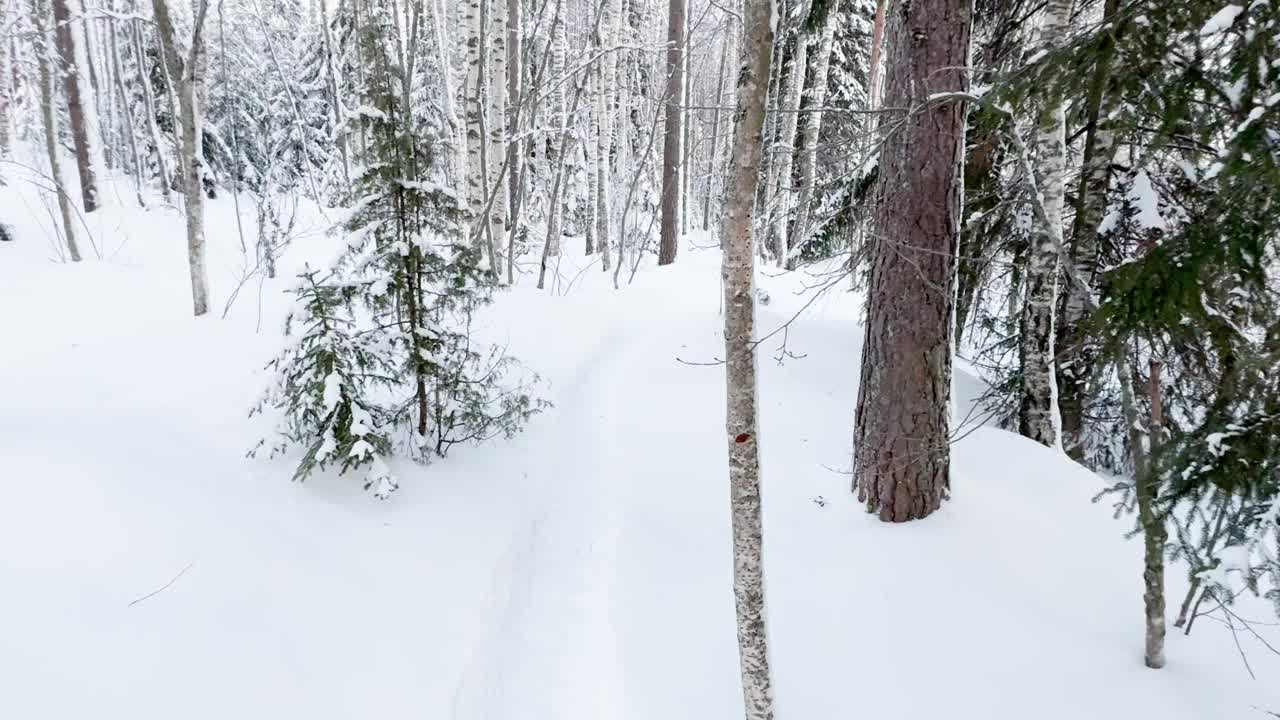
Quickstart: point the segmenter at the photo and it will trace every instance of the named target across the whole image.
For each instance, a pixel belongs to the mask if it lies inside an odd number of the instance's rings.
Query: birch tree
[[[786,232],[786,220],[788,215],[795,142],[802,90],[804,86],[807,64],[808,46],[804,23],[792,30],[792,49],[789,70],[784,74],[779,101],[778,135],[769,180],[769,196],[771,200],[769,219],[769,238],[772,244],[774,256],[780,265],[785,264],[788,251]],[[801,3],[802,14],[806,5]]]
[[[165,203],[171,202],[171,177],[160,131],[156,119],[156,104],[148,72],[143,44],[142,19],[134,19],[132,23],[132,38],[139,85],[141,88],[150,144],[153,149],[157,168],[159,188]]]
[[[1107,206],[1112,164],[1117,150],[1116,136],[1110,116],[1114,103],[1110,86],[1115,41],[1110,33],[1102,39],[1085,103],[1086,131],[1070,246],[1070,259],[1076,275],[1085,283],[1068,283],[1061,297],[1059,318],[1055,326],[1055,355],[1057,362],[1057,382],[1063,446],[1068,455],[1079,461],[1085,461],[1084,418],[1088,401],[1087,381],[1092,374],[1096,353],[1083,326],[1087,313],[1087,294],[1095,282],[1098,271],[1099,231]],[[1120,0],[1106,0],[1103,21],[1114,23]]]
[[[40,86],[41,107],[46,151],[50,162],[50,176],[53,182],[62,222],[62,229],[70,260],[79,262],[81,257],[76,239],[76,232],[72,207],[62,169],[59,144],[55,86],[57,61],[53,48],[53,37],[56,33],[50,26],[49,8],[43,0],[33,0],[32,9],[36,27],[36,40],[35,44]]]
[[[964,151],[965,113],[962,103],[929,101],[935,93],[966,91],[971,7],[969,0],[917,0],[896,5],[891,17],[885,105],[911,109],[892,129],[882,149],[861,372],[854,436],[854,486],[860,501],[883,521],[900,522],[923,518],[936,511],[949,492],[949,463],[954,289],[961,189],[959,171]]]
[[[1037,186],[1043,198],[1045,220],[1034,219],[1025,270],[1026,294],[1021,317],[1020,357],[1023,389],[1019,409],[1019,431],[1025,436],[1051,447],[1061,447],[1054,362],[1054,314],[1056,309],[1059,268],[1059,248],[1063,247],[1063,215],[1066,163],[1065,116],[1062,97],[1051,93],[1046,97],[1038,119],[1035,146],[1037,157]],[[1049,0],[1045,5],[1042,35],[1045,45],[1051,48],[1061,43],[1069,30],[1072,0]]]
[[[739,69],[732,166],[722,228],[727,417],[726,432],[728,448],[734,559],[734,588],[741,676],[746,720],[771,720],[774,716],[772,680],[769,661],[764,573],[755,352],[753,210],[764,141],[762,134],[772,45],[771,5],[764,0],[745,0],[742,61]]]
[[[618,54],[616,48],[622,12],[622,0],[604,0],[601,19],[596,31],[596,46],[602,54],[598,64],[597,102],[596,107],[598,128],[596,162],[596,240],[601,259],[602,271],[608,271],[611,267],[611,161],[613,150],[613,112],[615,104],[617,65]]]
[[[681,228],[681,185],[680,180],[682,160],[681,144],[682,136],[683,106],[685,95],[684,63],[687,7],[686,0],[669,0],[666,64],[666,77],[665,130],[663,152],[661,230],[658,265],[666,265],[675,261],[678,248],[678,238]]]
[[[205,256],[203,165],[204,76],[207,65],[203,32],[209,0],[201,0],[195,10],[190,41],[185,56],[181,54],[176,30],[167,0],[151,0],[170,79],[178,82],[178,102],[181,114],[182,138],[181,160],[185,200],[189,264],[194,314],[199,317],[209,310],[209,296]]]
[[[82,201],[85,212],[94,212],[100,205],[97,175],[98,139],[95,126],[99,119],[95,109],[91,88],[86,85],[87,76],[86,65],[83,61],[83,47],[78,49],[68,0],[51,0],[58,50],[61,61],[60,75],[68,108],[68,118],[75,152],[77,168],[80,181]]]
[[[791,245],[797,247],[803,244],[811,231],[813,204],[815,200],[815,185],[817,178],[817,150],[824,114],[822,109],[826,103],[830,62],[835,32],[840,14],[840,0],[831,0],[815,6],[815,10],[821,13],[819,24],[820,31],[817,37],[812,59],[811,83],[807,91],[809,102],[808,107],[815,111],[807,114],[796,149],[799,156],[797,163],[799,197],[796,202],[796,215],[793,221],[790,236]],[[797,259],[788,247],[785,257],[787,269],[794,269]]]

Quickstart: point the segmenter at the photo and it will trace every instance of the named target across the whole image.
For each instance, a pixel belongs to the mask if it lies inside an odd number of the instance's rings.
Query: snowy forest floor
[[[0,246],[0,715],[16,719],[387,718],[534,720],[723,719],[741,716],[732,596],[722,367],[711,363],[722,354],[719,257],[704,234],[688,236],[675,267],[642,270],[619,292],[569,239],[557,293],[535,291],[528,276],[484,314],[481,331],[546,378],[545,397],[556,404],[513,440],[460,449],[430,467],[399,466],[403,486],[388,502],[374,501],[354,479],[325,476],[293,485],[290,460],[245,459],[265,428],[245,416],[268,380],[262,367],[278,348],[293,271],[334,254],[321,212],[307,209],[276,281],[247,283],[225,319],[218,318],[243,266],[230,196],[208,204],[213,316],[191,319],[182,213],[170,207],[139,211],[120,198],[88,221],[103,256],[75,265],[57,262],[44,201],[20,179],[0,191],[0,216],[17,238]],[[1258,680],[1251,680],[1229,629],[1204,617],[1189,638],[1171,629],[1166,670],[1143,668],[1140,543],[1122,538],[1132,523],[1089,501],[1103,482],[1058,454],[996,428],[975,428],[954,446],[953,499],[928,521],[893,527],[864,514],[849,492],[847,469],[861,339],[857,299],[841,280],[789,325],[786,362],[774,362],[781,333],[761,346],[761,412],[769,617],[780,720],[868,718],[1022,720],[1266,718],[1261,708],[1280,711],[1280,660],[1245,632],[1238,639]],[[761,271],[761,333],[790,319],[829,278]],[[960,366],[955,411],[964,418],[983,385]],[[1183,568],[1169,569],[1170,616],[1186,589]],[[1269,605],[1245,603],[1240,613],[1267,621]],[[251,205],[241,205],[252,244]]]

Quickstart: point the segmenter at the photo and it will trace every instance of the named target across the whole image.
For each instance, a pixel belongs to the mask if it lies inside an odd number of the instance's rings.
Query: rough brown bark
[[[726,368],[727,430],[734,554],[734,583],[741,676],[746,720],[772,720],[774,713],[767,638],[760,486],[759,440],[756,417],[756,368],[755,364],[752,212],[763,147],[762,132],[772,44],[769,1],[745,0],[742,62],[739,74],[732,166],[722,231]]]
[[[922,518],[937,510],[949,491],[949,444],[954,288],[966,112],[960,103],[921,104],[935,92],[966,92],[971,15],[970,0],[918,0],[897,5],[890,21],[891,36],[886,83],[886,106],[914,108],[888,136],[881,158],[874,245],[854,441],[854,484],[861,502],[884,521],[900,522]]]
[[[59,54],[62,62],[60,70],[68,108],[68,117],[76,158],[83,205],[86,212],[92,212],[100,206],[93,156],[95,149],[90,138],[89,122],[96,122],[97,118],[87,118],[82,94],[87,89],[81,87],[83,79],[80,74],[80,66],[76,59],[76,48],[69,7],[66,0],[51,0]]]

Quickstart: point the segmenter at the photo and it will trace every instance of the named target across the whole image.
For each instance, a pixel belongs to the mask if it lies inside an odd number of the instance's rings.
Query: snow
[[[463,449],[428,467],[376,457],[365,479],[321,474],[302,484],[289,482],[295,458],[248,460],[243,454],[274,421],[245,417],[270,377],[262,368],[278,349],[294,271],[336,249],[318,210],[304,206],[295,244],[280,262],[280,277],[242,294],[224,318],[191,319],[181,213],[110,206],[88,220],[108,257],[73,265],[54,262],[41,201],[27,182],[14,181],[0,195],[16,240],[0,248],[0,479],[0,717],[63,720],[433,718],[467,720],[679,720],[741,717],[732,598],[722,366],[693,365],[722,355],[718,254],[689,239],[677,265],[642,269],[633,286],[614,292],[608,275],[588,269],[563,297],[537,292],[525,281],[478,318],[479,330],[547,378],[554,406],[514,439]],[[1257,707],[1280,709],[1279,661],[1250,637],[1239,638],[1260,681],[1250,681],[1227,628],[1211,622],[1169,637],[1169,667],[1156,673],[1141,666],[1141,544],[1121,537],[1131,526],[1089,500],[1104,482],[1047,448],[997,429],[963,427],[954,449],[953,499],[933,518],[908,525],[885,525],[864,514],[848,491],[847,466],[862,337],[857,296],[836,288],[815,301],[785,335],[793,358],[774,363],[781,335],[761,346],[760,393],[768,596],[779,719],[895,718],[1253,720]],[[241,261],[230,199],[209,202],[210,281],[217,311],[237,279]],[[761,333],[786,322],[809,297],[796,291],[816,279],[769,271],[757,278],[772,300],[760,309]],[[957,362],[955,413],[964,418],[983,385]],[[573,242],[557,271],[572,280],[587,261]],[[1169,603],[1174,608],[1187,587],[1184,567],[1169,568]]]
[[[1238,16],[1244,12],[1244,8],[1240,5],[1228,4],[1221,9],[1207,21],[1200,31],[1200,37],[1208,37],[1224,31],[1230,28]]]
[[[1145,170],[1138,172],[1134,179],[1129,195],[1136,211],[1134,219],[1138,226],[1145,229],[1164,229],[1168,226],[1160,212],[1158,195],[1153,186],[1149,176]]]

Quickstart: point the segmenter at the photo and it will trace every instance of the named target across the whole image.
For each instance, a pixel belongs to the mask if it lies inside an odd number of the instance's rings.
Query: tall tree
[[[891,19],[885,105],[910,109],[890,132],[881,155],[865,336],[854,436],[854,484],[860,501],[883,521],[901,522],[922,518],[937,510],[949,491],[949,445],[954,289],[961,189],[959,170],[964,151],[965,111],[961,103],[939,101],[934,94],[968,90],[967,65],[971,24],[971,0],[920,0],[896,5]]]
[[[1089,400],[1087,384],[1097,360],[1095,349],[1084,326],[1087,314],[1087,294],[1096,282],[1099,266],[1099,232],[1108,202],[1112,166],[1118,145],[1110,116],[1115,104],[1111,84],[1115,36],[1123,29],[1118,27],[1101,38],[1085,104],[1085,139],[1069,251],[1075,274],[1082,282],[1068,283],[1060,299],[1060,310],[1055,327],[1055,354],[1057,362],[1057,382],[1062,435],[1064,450],[1077,461],[1085,461],[1084,420]],[[1105,0],[1103,23],[1115,23],[1120,0]]]
[[[667,81],[665,111],[662,182],[662,206],[661,235],[658,264],[665,265],[675,261],[678,248],[678,238],[681,228],[680,210],[681,206],[681,186],[680,179],[682,160],[681,148],[685,76],[684,63],[687,7],[686,0],[669,0],[666,64]]]
[[[86,65],[82,60],[84,49],[77,46],[68,0],[51,0],[59,53],[62,62],[61,75],[68,108],[68,115],[80,181],[83,206],[87,213],[98,209],[100,202],[97,182],[97,135],[94,124],[99,121],[90,89],[86,85],[85,69]]]
[[[741,66],[739,70],[732,164],[721,236],[723,244],[724,328],[726,363],[727,432],[734,554],[734,584],[741,677],[746,720],[771,720],[774,716],[772,684],[768,651],[763,553],[754,327],[754,253],[752,233],[755,193],[763,149],[763,129],[772,45],[771,4],[765,0],[745,0]]]
[[[163,59],[167,66],[169,80],[179,83],[178,100],[181,115],[182,137],[181,163],[183,174],[183,186],[186,202],[186,220],[188,243],[188,254],[194,313],[198,317],[209,311],[209,295],[205,257],[203,168],[204,164],[203,141],[206,59],[206,50],[203,32],[209,0],[200,0],[195,9],[191,38],[185,58],[181,53],[177,33],[167,0],[152,0],[157,27],[163,49]]]
[[[77,243],[73,212],[62,169],[58,138],[55,80],[57,63],[53,48],[53,37],[56,33],[49,26],[48,8],[43,0],[33,0],[32,9],[36,25],[35,47],[39,73],[42,116],[46,150],[50,163],[50,176],[55,186],[62,223],[62,228],[70,259],[78,263],[81,259]]]
[[[807,114],[797,146],[798,155],[797,170],[799,177],[799,195],[796,205],[796,216],[792,223],[790,238],[793,244],[803,243],[811,230],[812,206],[815,199],[815,185],[817,178],[817,157],[818,143],[824,116],[823,108],[826,102],[830,61],[835,33],[840,17],[840,0],[828,0],[814,3],[812,22],[817,24],[818,30],[814,42],[809,88],[806,92],[811,112]],[[797,258],[788,250],[785,256],[786,267],[794,269]]]
[[[1063,216],[1066,162],[1065,115],[1062,96],[1051,93],[1044,98],[1037,122],[1035,148],[1037,157],[1036,182],[1044,207],[1043,220],[1038,213],[1032,223],[1032,238],[1027,252],[1025,272],[1025,298],[1021,320],[1020,352],[1022,389],[1019,411],[1019,429],[1023,435],[1051,447],[1059,447],[1061,443],[1054,358],[1054,314],[1056,309],[1060,250],[1063,246]],[[1070,26],[1072,0],[1050,0],[1045,5],[1042,32],[1043,43],[1051,49],[1062,43]]]

